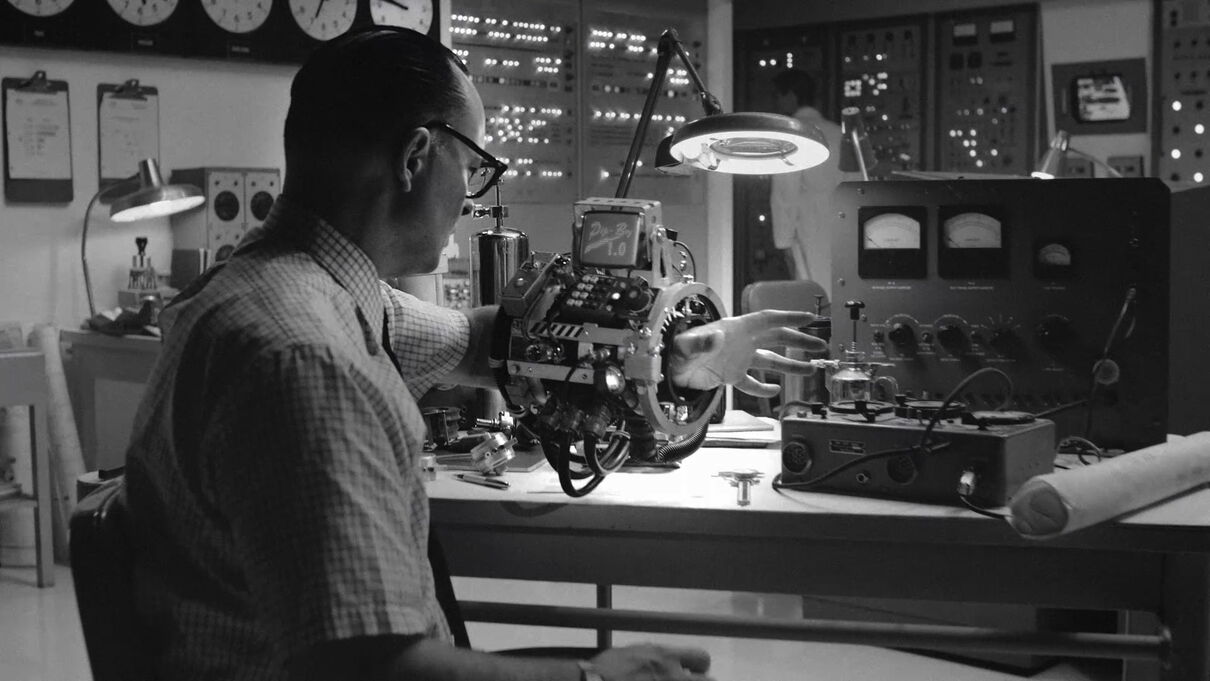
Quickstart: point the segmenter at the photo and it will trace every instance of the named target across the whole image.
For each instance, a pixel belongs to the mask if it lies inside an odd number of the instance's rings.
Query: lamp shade
[[[820,164],[828,158],[829,152],[822,133],[816,128],[791,117],[768,113],[745,112],[716,114],[686,124],[673,134],[669,151],[676,161],[704,170],[736,174],[775,174],[804,170]]]
[[[137,190],[119,197],[112,203],[110,211],[110,219],[115,222],[128,222],[165,216],[185,211],[205,203],[205,197],[200,189],[192,185],[165,185],[158,167],[154,159],[140,160],[138,177],[140,185]]]
[[[140,161],[137,173],[116,184],[98,190],[90,200],[85,211],[81,236],[81,260],[90,321],[96,316],[96,312],[87,257],[87,240],[91,213],[96,201],[102,197],[124,191],[111,205],[110,219],[115,222],[128,222],[170,215],[188,210],[204,203],[205,197],[200,189],[191,185],[164,185],[156,160],[148,158]]]
[[[1070,145],[1070,135],[1064,131],[1058,131],[1051,139],[1049,147],[1038,163],[1035,170],[1031,174],[1034,178],[1045,179],[1052,179],[1063,176],[1065,168],[1065,157]]]

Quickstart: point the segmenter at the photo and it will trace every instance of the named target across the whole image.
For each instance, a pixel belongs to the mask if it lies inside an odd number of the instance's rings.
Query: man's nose
[[[466,198],[464,202],[461,214],[464,216],[470,215],[473,211],[475,205],[472,199]]]

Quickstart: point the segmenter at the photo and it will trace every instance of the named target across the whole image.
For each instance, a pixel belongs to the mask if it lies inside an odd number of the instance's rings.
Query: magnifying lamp
[[[81,258],[90,319],[96,315],[86,249],[89,221],[95,202],[103,196],[120,194],[111,205],[109,219],[114,222],[130,222],[171,215],[192,209],[206,202],[202,190],[192,185],[182,184],[164,184],[157,162],[152,158],[140,160],[137,173],[97,192],[90,201],[86,209],[81,238]]]
[[[724,113],[718,99],[708,91],[686,52],[675,29],[669,28],[661,35],[657,48],[657,63],[631,147],[622,171],[615,197],[625,198],[638,163],[638,158],[653,114],[656,101],[664,83],[672,56],[676,54],[684,65],[702,103],[705,117],[687,123],[661,142],[656,157],[656,169],[682,164],[703,170],[736,174],[773,174],[804,170],[822,163],[829,155],[825,139],[819,130],[794,118],[777,114],[752,112]]]

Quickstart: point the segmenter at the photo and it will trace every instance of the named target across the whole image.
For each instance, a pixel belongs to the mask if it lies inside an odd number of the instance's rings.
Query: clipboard
[[[5,140],[4,151],[4,186],[6,200],[10,202],[49,203],[70,203],[73,198],[69,89],[66,80],[48,80],[44,71],[38,71],[30,78],[3,78],[0,82]]]
[[[139,161],[146,158],[159,159],[159,108],[157,87],[141,86],[136,78],[120,84],[101,84],[97,85],[98,161],[99,189],[103,189],[127,178],[137,170]]]

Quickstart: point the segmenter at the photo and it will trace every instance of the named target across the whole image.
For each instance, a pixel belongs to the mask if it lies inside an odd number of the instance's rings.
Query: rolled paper
[[[1118,456],[1092,465],[1035,476],[1024,483],[1010,501],[1010,524],[1024,537],[1043,539],[1059,536],[1129,513],[1210,482],[1210,431],[1195,434]]]
[[[57,557],[66,557],[68,552],[67,525],[75,506],[74,499],[77,478],[83,475],[86,471],[65,375],[59,343],[59,329],[52,325],[38,324],[32,332],[32,345],[44,354],[49,398],[47,418],[50,452],[50,464],[52,471],[52,494],[55,498],[54,537],[55,552]]]

